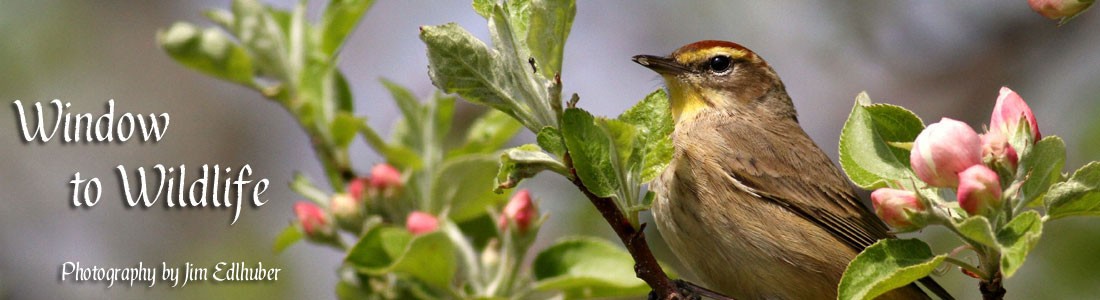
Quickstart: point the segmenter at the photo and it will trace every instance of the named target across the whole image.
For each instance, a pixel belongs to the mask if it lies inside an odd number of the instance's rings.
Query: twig
[[[1002,300],[1006,294],[1006,290],[1004,289],[1002,281],[1003,277],[1001,272],[996,272],[991,280],[983,280],[979,282],[979,289],[981,293],[984,300]]]
[[[612,199],[595,195],[582,183],[575,170],[570,156],[567,152],[563,159],[570,172],[570,180],[592,203],[615,232],[635,261],[635,270],[636,276],[646,282],[653,290],[659,299],[667,300],[683,298],[673,283],[658,263],[648,246],[643,232],[644,224],[638,229],[634,228]]]

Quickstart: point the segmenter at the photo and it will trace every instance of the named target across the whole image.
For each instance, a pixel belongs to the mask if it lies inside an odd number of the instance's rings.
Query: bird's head
[[[792,104],[779,77],[767,63],[754,52],[738,44],[726,41],[706,40],[684,45],[667,57],[648,55],[638,55],[633,57],[634,61],[660,74],[666,83],[671,101],[671,110],[677,124],[683,121],[690,120],[698,113],[710,109],[716,109],[753,117],[778,117],[795,119],[796,115]]]

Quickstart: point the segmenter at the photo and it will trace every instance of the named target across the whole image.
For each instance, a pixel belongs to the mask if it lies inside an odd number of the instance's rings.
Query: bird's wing
[[[780,206],[824,228],[858,252],[883,238],[891,237],[887,227],[869,210],[862,204],[852,188],[832,162],[813,142],[793,120],[758,127],[752,122],[730,122],[728,118],[716,118],[716,125],[711,133],[718,136],[727,155],[720,159],[728,175],[752,189],[763,199]]]

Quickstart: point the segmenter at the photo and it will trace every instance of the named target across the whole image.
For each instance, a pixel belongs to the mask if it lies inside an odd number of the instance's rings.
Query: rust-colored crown
[[[752,51],[742,45],[732,42],[716,40],[703,40],[683,46],[672,53],[671,58],[681,64],[689,64],[705,60],[710,58],[717,54],[727,55],[734,59],[748,61],[755,63],[767,64]]]
[[[692,52],[719,47],[729,48],[748,52],[752,52],[752,51],[739,44],[733,42],[718,40],[703,40],[688,44],[683,46],[672,53],[672,57],[676,57],[684,53]]]

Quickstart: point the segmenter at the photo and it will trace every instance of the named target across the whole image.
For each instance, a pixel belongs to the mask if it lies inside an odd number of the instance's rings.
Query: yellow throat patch
[[[703,92],[699,88],[683,82],[672,76],[665,75],[664,78],[668,91],[670,99],[670,106],[672,115],[676,124],[683,120],[689,119],[699,112],[704,108],[708,107],[708,102]]]

